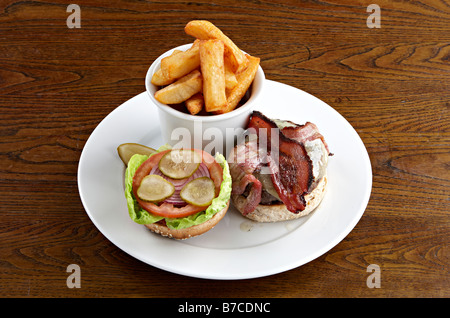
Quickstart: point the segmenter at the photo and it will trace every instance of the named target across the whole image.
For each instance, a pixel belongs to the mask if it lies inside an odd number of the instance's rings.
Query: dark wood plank
[[[366,24],[368,3],[353,0],[331,1],[124,1],[86,0],[81,3],[81,29],[67,29],[67,1],[26,1],[4,0],[0,5],[0,296],[7,297],[329,297],[450,297],[449,262],[450,115],[450,4],[444,0],[398,1],[378,1],[381,11],[381,29],[369,29]],[[252,55],[259,56],[267,78],[299,88],[320,98],[341,113],[359,133],[368,150],[373,170],[373,190],[366,212],[352,232],[329,252],[301,267],[272,276],[242,281],[212,281],[180,276],[144,264],[117,248],[98,231],[85,212],[78,194],[77,181],[78,161],[85,142],[100,121],[120,104],[144,91],[144,76],[151,62],[167,49],[193,41],[183,32],[184,25],[192,19],[206,19],[212,21],[234,40],[238,46]],[[68,264],[79,264],[82,271],[81,289],[69,289],[66,284]],[[369,264],[378,264],[381,269],[381,288],[368,288],[366,282]]]

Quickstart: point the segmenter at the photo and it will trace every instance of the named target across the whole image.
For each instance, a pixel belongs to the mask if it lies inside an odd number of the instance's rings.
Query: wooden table
[[[81,28],[68,28],[66,20],[73,11],[67,12],[67,2],[62,0],[36,1],[1,0],[0,5],[0,148],[0,297],[271,297],[275,298],[328,297],[450,297],[449,230],[450,144],[449,121],[450,93],[450,2],[443,0],[406,2],[380,0],[376,2],[381,9],[380,28],[369,28],[367,6],[373,1],[216,1],[176,1],[166,2],[80,0]],[[297,87],[323,100],[346,118],[360,135],[369,153],[373,171],[373,188],[368,206],[362,218],[350,234],[329,252],[302,266],[276,275],[248,280],[214,281],[181,276],[155,268],[133,258],[106,239],[89,219],[80,200],[77,185],[78,161],[85,142],[102,119],[122,103],[144,91],[144,78],[148,67],[162,52],[192,40],[183,32],[184,24],[193,19],[209,19],[231,37],[240,48],[260,58],[267,78]],[[81,288],[67,288],[68,264],[78,264],[81,269]],[[368,288],[369,264],[380,266],[381,288]]]

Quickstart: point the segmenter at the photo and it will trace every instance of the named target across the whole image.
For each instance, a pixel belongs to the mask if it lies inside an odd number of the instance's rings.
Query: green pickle
[[[119,156],[126,166],[128,163],[130,159],[133,155],[138,154],[150,156],[152,154],[158,152],[154,149],[140,144],[134,143],[126,143],[119,145],[117,149]]]
[[[212,201],[215,197],[215,186],[213,181],[208,177],[201,177],[193,180],[186,184],[182,189],[180,193],[180,197],[186,202],[193,205],[198,206],[206,206],[210,205]]]
[[[137,191],[138,197],[142,200],[152,202],[158,202],[162,201],[171,196],[175,192],[175,188],[173,184],[169,182],[162,177],[157,175],[148,175],[144,177]]]
[[[196,152],[197,151],[182,149],[174,149],[163,156],[160,161],[158,167],[161,172],[166,176],[173,179],[182,179],[187,178],[193,175],[198,168],[201,162],[201,155]]]

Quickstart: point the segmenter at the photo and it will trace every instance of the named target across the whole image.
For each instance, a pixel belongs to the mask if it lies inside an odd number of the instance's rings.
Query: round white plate
[[[124,166],[115,149],[122,143],[133,142],[157,148],[162,144],[156,108],[145,92],[134,97],[112,111],[95,129],[86,143],[80,158],[78,170],[78,184],[81,200],[89,217],[102,234],[123,251],[148,264],[167,271],[193,277],[212,279],[245,279],[266,276],[289,270],[302,265],[324,254],[344,239],[355,226],[363,214],[369,200],[372,184],[372,172],[368,154],[361,139],[349,123],[335,110],[317,98],[291,86],[267,80],[261,103],[256,109],[271,118],[286,119],[301,124],[310,121],[316,124],[334,154],[329,160],[327,193],[320,206],[309,216],[296,220],[277,223],[257,223],[243,217],[231,206],[223,220],[214,228],[201,236],[182,241],[165,238],[150,232],[143,226],[135,223],[129,218],[124,192]]]

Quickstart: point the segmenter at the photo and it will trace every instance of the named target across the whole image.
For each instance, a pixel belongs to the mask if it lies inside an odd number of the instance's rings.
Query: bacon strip
[[[245,215],[254,211],[254,210],[261,200],[262,190],[262,184],[252,173],[260,166],[261,162],[258,152],[258,145],[256,139],[239,144],[231,151],[228,161],[230,168],[230,173],[232,177],[232,194],[241,195],[249,184],[252,184],[243,209],[243,214]]]
[[[303,125],[298,125],[294,123],[290,122],[292,124],[296,126],[287,126],[281,129],[282,134],[288,138],[298,141],[302,143],[320,138],[322,141],[329,154],[329,149],[327,144],[324,138],[320,133],[317,127],[314,123],[308,122]]]
[[[239,183],[233,185],[232,194],[237,194],[239,195],[243,193],[249,183],[253,183],[249,194],[246,199],[246,203],[242,212],[244,216],[254,211],[257,205],[260,203],[261,199],[262,189],[262,185],[260,181],[256,177],[251,174],[246,174],[240,181]]]
[[[248,128],[254,128],[259,137],[262,134],[266,134],[267,138],[268,151],[267,153],[270,158],[269,162],[269,166],[272,172],[271,177],[275,189],[288,210],[294,213],[298,213],[304,210],[306,206],[304,195],[308,193],[310,187],[313,181],[312,163],[308,156],[303,143],[287,137],[283,134],[278,134],[278,146],[274,149],[270,142],[271,138],[277,137],[272,135],[272,129],[277,129],[277,125],[271,120],[258,111],[254,111],[250,118]],[[274,159],[278,156],[278,162]]]

